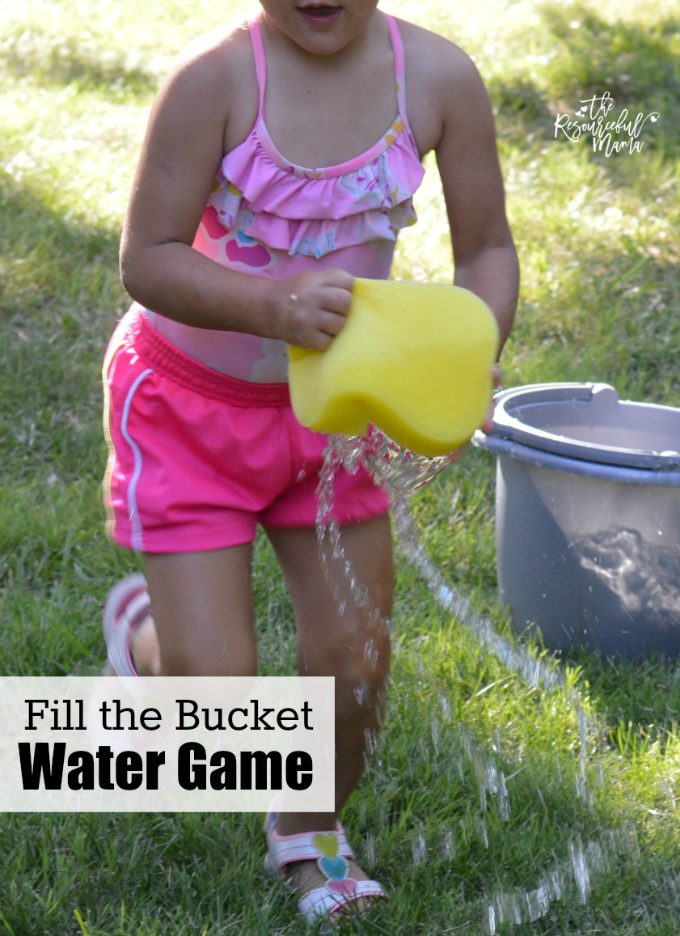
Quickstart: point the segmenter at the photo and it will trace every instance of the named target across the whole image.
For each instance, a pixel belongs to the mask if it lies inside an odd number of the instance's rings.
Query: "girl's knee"
[[[348,692],[356,696],[357,692],[374,694],[384,687],[390,672],[390,642],[386,627],[364,636],[362,640],[345,641],[342,636],[333,641],[310,641],[309,645],[299,647],[298,653],[300,674],[310,676],[335,676],[336,696],[341,697]]]

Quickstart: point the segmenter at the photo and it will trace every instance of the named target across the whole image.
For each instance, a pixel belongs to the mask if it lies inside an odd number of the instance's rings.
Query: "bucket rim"
[[[665,473],[680,470],[680,451],[669,450],[663,452],[593,443],[576,439],[534,426],[514,414],[520,407],[547,404],[592,403],[595,411],[622,409],[634,413],[639,418],[640,414],[668,418],[670,414],[676,415],[680,426],[680,410],[669,406],[620,399],[614,387],[604,383],[586,383],[566,382],[523,385],[503,391],[494,398],[495,408],[491,435],[534,449],[576,460],[626,468]]]
[[[680,469],[673,471],[665,471],[621,466],[563,456],[549,452],[478,430],[472,438],[473,445],[496,455],[499,459],[504,457],[528,464],[534,467],[556,470],[561,472],[605,481],[654,486],[680,487]]]

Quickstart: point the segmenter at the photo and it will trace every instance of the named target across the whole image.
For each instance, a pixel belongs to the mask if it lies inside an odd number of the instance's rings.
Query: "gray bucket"
[[[680,655],[680,409],[619,400],[615,389],[604,384],[569,384],[529,385],[498,394],[492,433],[476,433],[475,444],[497,455],[496,526],[500,601],[510,610],[513,627],[519,634],[540,632],[544,645],[553,652],[586,645],[607,655],[634,658],[654,650],[670,656]]]

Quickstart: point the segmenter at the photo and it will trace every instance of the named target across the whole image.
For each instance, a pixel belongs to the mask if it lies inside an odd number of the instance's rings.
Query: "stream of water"
[[[423,458],[401,449],[376,429],[364,439],[331,437],[318,487],[317,535],[328,578],[335,583],[335,592],[341,614],[345,612],[347,588],[341,589],[342,579],[349,583],[351,600],[376,618],[376,609],[370,609],[368,592],[344,553],[340,528],[333,518],[334,476],[341,467],[352,474],[363,463],[369,468],[376,482],[388,492],[400,551],[415,566],[440,605],[474,635],[480,646],[530,687],[563,694],[574,711],[580,741],[574,793],[587,804],[592,798],[592,772],[588,770],[588,745],[603,734],[603,728],[587,717],[579,689],[568,686],[561,666],[498,633],[490,618],[475,611],[472,601],[450,584],[426,551],[409,508],[409,497],[455,461],[455,457]],[[640,852],[634,825],[615,829],[602,829],[596,838],[585,841],[575,833],[567,854],[541,871],[534,885],[525,889],[490,893],[485,903],[484,921],[491,936],[505,923],[518,925],[545,917],[554,901],[573,899],[583,905],[589,900],[595,876],[607,870],[616,856],[626,854],[635,858]],[[503,820],[511,817],[511,800],[506,777],[488,748],[499,750],[499,744],[479,745],[468,726],[458,727],[461,756],[471,764],[480,799],[477,833],[483,845],[488,848],[485,814],[492,798]],[[450,705],[440,693],[440,710],[432,724],[433,741],[436,745],[442,725],[451,725]],[[423,861],[429,845],[420,833],[412,840],[412,855],[415,865]],[[455,842],[450,829],[440,847],[448,857],[455,857]],[[368,863],[375,860],[375,841],[367,841]],[[371,753],[374,739],[367,739],[367,747]],[[596,782],[605,783],[601,771]]]

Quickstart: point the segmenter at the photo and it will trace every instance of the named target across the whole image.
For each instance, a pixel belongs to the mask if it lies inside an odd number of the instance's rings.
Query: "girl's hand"
[[[482,431],[488,434],[492,432],[493,428],[493,421],[495,406],[493,399],[484,422],[481,427]],[[494,390],[499,388],[502,383],[502,372],[499,364],[497,363],[492,366],[492,378]]]
[[[338,269],[324,270],[299,273],[274,283],[269,294],[268,337],[279,339],[303,348],[325,350],[343,327],[350,307],[354,278],[345,271]]]

